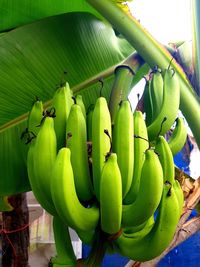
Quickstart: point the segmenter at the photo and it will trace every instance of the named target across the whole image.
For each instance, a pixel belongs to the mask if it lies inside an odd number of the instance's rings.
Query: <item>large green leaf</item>
[[[91,103],[99,96],[100,86],[98,79],[105,76],[104,83],[103,93],[107,98],[110,93],[113,76],[109,76],[113,71],[115,67],[134,51],[127,41],[116,36],[111,26],[100,20],[91,14],[83,12],[75,13],[73,12],[47,18],[19,28],[4,34],[0,38],[0,102],[1,106],[0,113],[0,161],[3,167],[0,172],[0,195],[8,195],[30,190],[30,186],[28,182],[25,162],[21,152],[25,147],[20,138],[20,134],[26,125],[27,113],[30,110],[32,103],[36,96],[46,103],[51,100],[57,84],[59,84],[63,71],[67,70],[67,79],[74,92],[83,94],[86,107]]]
[[[97,11],[87,4],[86,0],[75,0],[71,1],[67,0],[59,0],[55,2],[54,0],[36,0],[32,1],[22,0],[0,0],[0,16],[1,20],[0,27],[0,32],[9,30],[34,21],[50,16],[75,11],[83,11],[92,13],[97,15]]]

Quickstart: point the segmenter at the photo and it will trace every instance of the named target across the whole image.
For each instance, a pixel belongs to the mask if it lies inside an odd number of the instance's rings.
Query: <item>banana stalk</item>
[[[111,1],[107,0],[86,0],[90,4],[106,18],[114,27],[118,31],[123,35],[138,52],[142,57],[152,68],[156,65],[163,69],[168,67],[172,58],[171,54],[146,31],[134,17],[128,15],[115,4]],[[199,148],[200,148],[200,124],[195,123],[200,121],[200,101],[198,97],[192,87],[183,70],[177,62],[174,59],[171,63],[171,67],[173,67],[179,78],[180,82],[181,91],[180,102],[180,108],[188,123],[190,127],[195,138]]]
[[[134,71],[129,67],[125,65],[119,65],[115,70],[115,78],[111,92],[111,95],[109,103],[109,108],[111,115],[111,121],[113,125],[115,120],[116,115],[119,105],[120,102],[124,100],[127,100],[129,94],[131,90],[131,86],[134,74]]]

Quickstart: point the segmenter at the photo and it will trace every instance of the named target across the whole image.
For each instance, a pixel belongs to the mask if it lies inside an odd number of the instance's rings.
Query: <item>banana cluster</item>
[[[175,74],[170,68],[161,73],[157,72],[153,73],[152,79],[147,83],[144,93],[146,119],[140,110],[133,111],[128,100],[121,101],[118,106],[114,124],[111,123],[111,117],[106,98],[100,96],[94,104],[90,106],[87,113],[81,95],[74,96],[67,83],[56,90],[53,99],[51,108],[44,110],[42,102],[37,100],[30,111],[28,120],[29,146],[27,161],[28,176],[34,195],[43,208],[54,217],[54,232],[58,257],[53,260],[53,266],[76,266],[68,231],[68,227],[73,228],[83,242],[94,246],[97,231],[107,236],[106,242],[110,245],[106,249],[111,252],[117,252],[131,259],[139,261],[147,261],[159,255],[169,244],[172,240],[182,211],[184,200],[182,190],[179,183],[175,178],[175,173],[173,157],[183,146],[187,135],[183,120],[177,117],[179,107],[180,93],[179,83]],[[175,129],[168,141],[164,136],[174,123],[176,119]],[[63,240],[62,236],[66,227],[66,235]]]

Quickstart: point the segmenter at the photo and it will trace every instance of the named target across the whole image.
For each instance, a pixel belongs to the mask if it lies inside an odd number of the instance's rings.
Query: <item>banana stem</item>
[[[129,15],[122,10],[114,1],[106,0],[86,0],[90,4],[113,25],[113,27],[123,35],[137,51],[141,56],[152,68],[157,65],[160,69],[166,69],[169,65],[172,58],[171,54],[157,41],[145,30],[135,18]],[[197,143],[200,150],[200,104],[199,99],[192,87],[183,70],[177,62],[174,59],[171,63],[171,65],[177,73],[180,81],[181,91],[180,108],[187,121]]]
[[[111,115],[111,121],[113,125],[114,123],[115,118],[120,102],[127,99],[130,92],[134,73],[132,69],[128,66],[124,65],[119,65],[115,70],[115,78],[111,92],[111,95],[109,103],[109,108]]]
[[[91,251],[88,257],[84,262],[84,267],[92,267],[90,266],[100,267],[101,265],[106,252],[107,246],[107,236],[99,227],[96,231],[96,237],[91,248]]]
[[[57,253],[57,257],[52,259],[52,263],[58,264],[62,264],[66,265],[69,264],[69,266],[75,266],[76,264],[76,256],[75,256],[71,241],[68,228],[61,220],[58,216],[54,216],[53,219],[53,227],[55,243]]]

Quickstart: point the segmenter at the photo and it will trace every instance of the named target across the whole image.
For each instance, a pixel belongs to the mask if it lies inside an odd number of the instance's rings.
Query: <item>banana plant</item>
[[[28,4],[23,0],[13,0],[7,1],[3,0],[0,4],[0,13],[2,22],[0,26],[0,100],[1,104],[0,117],[0,158],[2,165],[0,176],[0,195],[7,195],[30,190],[30,186],[28,182],[26,168],[26,147],[21,136],[26,126],[26,119],[32,103],[36,97],[41,99],[47,108],[50,102],[57,85],[61,82],[63,72],[67,72],[66,78],[75,94],[82,93],[87,108],[98,97],[100,89],[99,79],[104,79],[104,85],[103,94],[109,99],[112,84],[114,77],[113,73],[116,67],[121,64],[128,64],[136,72],[135,81],[139,81],[145,72],[141,69],[145,62],[151,67],[157,65],[162,68],[166,68],[173,56],[143,28],[134,17],[128,15],[121,1],[99,0],[87,0],[61,1],[55,6],[53,0],[42,2],[38,0]],[[177,62],[173,60],[172,65],[177,72],[181,83],[181,109],[191,128],[198,145],[200,147],[200,124],[196,123],[200,120],[200,110],[199,99],[185,73]],[[195,5],[199,1],[193,1],[195,10]]]
[[[139,23],[135,18],[129,15],[127,7],[122,1],[106,0],[75,0],[71,1],[61,0],[55,4],[53,0],[43,1],[35,0],[28,3],[24,0],[2,0],[0,4],[0,15],[1,19],[0,32],[0,155],[1,168],[0,173],[0,196],[7,196],[32,190],[27,175],[26,158],[28,146],[24,140],[28,114],[35,99],[41,99],[46,109],[51,103],[52,98],[57,87],[64,79],[68,81],[73,92],[82,95],[86,108],[95,102],[100,93],[109,100],[114,79],[114,73],[117,67],[124,65],[129,67],[135,74],[132,82],[132,86],[138,82],[148,70],[156,65],[162,69],[166,68],[171,64],[178,75],[181,85],[181,99],[180,108],[186,119],[200,149],[200,102],[196,88],[189,80],[184,70],[175,59],[171,60],[173,55],[152,37]],[[198,78],[199,61],[195,62],[196,77]],[[194,10],[196,11],[195,3],[199,2],[194,0]],[[99,81],[103,82],[103,91]],[[193,26],[197,28],[198,22]]]

